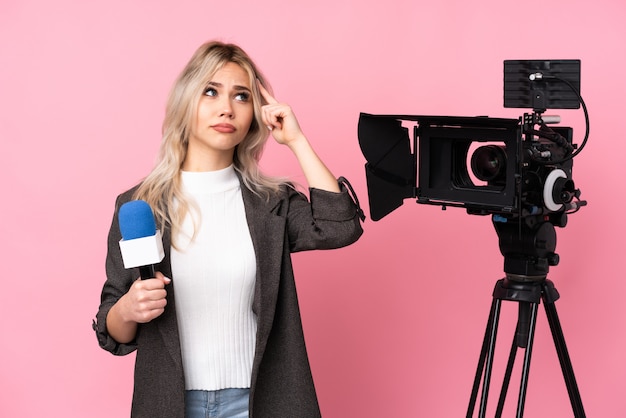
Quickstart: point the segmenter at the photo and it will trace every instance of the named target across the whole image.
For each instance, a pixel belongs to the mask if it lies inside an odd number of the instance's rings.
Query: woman
[[[222,408],[219,417],[316,417],[320,414],[305,347],[290,256],[291,251],[337,248],[354,243],[361,234],[362,211],[347,192],[345,179],[338,182],[312,149],[289,105],[277,102],[267,90],[267,82],[244,51],[235,45],[213,42],[201,45],[176,81],[168,99],[159,159],[154,169],[141,184],[119,196],[108,240],[107,275],[94,328],[101,347],[119,356],[137,350],[132,417],[204,417],[209,409]],[[163,236],[165,256],[154,279],[139,280],[137,271],[124,269],[118,243],[121,238],[117,214],[121,205],[136,198],[149,202]],[[299,163],[310,187],[310,201],[285,181],[262,175],[257,164],[270,131],[275,140],[291,149]]]

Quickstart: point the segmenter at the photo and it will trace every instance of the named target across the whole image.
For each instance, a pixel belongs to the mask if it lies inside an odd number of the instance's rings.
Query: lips
[[[233,125],[226,123],[222,123],[211,126],[213,129],[221,133],[232,133],[236,131],[236,129]]]

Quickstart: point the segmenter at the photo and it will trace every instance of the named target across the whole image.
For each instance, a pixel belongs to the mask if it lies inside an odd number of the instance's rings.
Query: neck
[[[186,157],[181,167],[183,171],[196,172],[214,171],[223,169],[233,164],[234,154],[234,149],[217,152],[203,152],[199,150],[193,150],[188,148]]]

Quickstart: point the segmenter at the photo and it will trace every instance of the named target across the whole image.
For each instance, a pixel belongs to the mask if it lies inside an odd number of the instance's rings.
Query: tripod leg
[[[479,358],[478,364],[473,385],[467,412],[466,418],[472,418],[476,401],[485,364],[485,361],[489,345],[489,338],[494,318],[494,313],[496,309],[496,302],[495,298],[492,302],[489,313],[487,324]]]
[[[514,365],[518,348],[526,348],[527,346],[530,327],[530,313],[531,303],[520,301],[518,305],[518,319],[513,342],[509,356],[498,404],[495,416],[497,418],[501,417]]]
[[[520,302],[519,317],[514,339],[509,356],[498,404],[496,409],[495,418],[500,418],[502,415],[512,372],[518,348],[525,348],[524,368],[522,374],[522,383],[520,387],[520,393],[518,401],[518,417],[522,417],[523,413],[530,361],[538,305],[534,303],[529,304],[524,302]]]
[[[586,418],[581,398],[574,374],[573,368],[571,362],[554,302],[558,298],[558,294],[554,288],[552,283],[548,281],[544,286],[544,290],[543,297],[545,310],[557,352],[562,371],[575,418]],[[556,292],[556,298],[553,296]]]
[[[500,418],[502,414],[510,381],[511,376],[515,361],[518,345],[516,341],[517,336],[519,328],[519,324],[516,330],[516,335],[512,344],[502,386],[498,403],[495,415],[495,418]]]
[[[535,330],[537,318],[538,307],[538,303],[531,303],[529,330],[528,331],[528,339],[527,339],[521,380],[517,411],[517,418],[522,418],[523,414],[527,389],[530,363]]]
[[[493,315],[495,303],[495,299],[491,306],[486,329],[482,345],[475,377],[473,384],[469,403],[466,418],[470,418],[472,417],[480,386],[481,378],[484,368],[487,351],[489,343],[489,333],[493,319]]]
[[[481,351],[470,400],[466,416],[468,418],[472,418],[481,380],[481,376],[484,370],[484,376],[479,413],[479,418],[484,418],[486,413],[486,408],[495,348],[496,339],[501,305],[501,300],[493,298],[491,307],[489,317]]]

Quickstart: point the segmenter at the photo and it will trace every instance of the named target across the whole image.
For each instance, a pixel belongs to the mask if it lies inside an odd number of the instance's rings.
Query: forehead
[[[210,82],[228,86],[236,85],[250,88],[250,76],[246,70],[238,64],[232,62],[228,62],[221,67],[213,76],[210,81]]]

